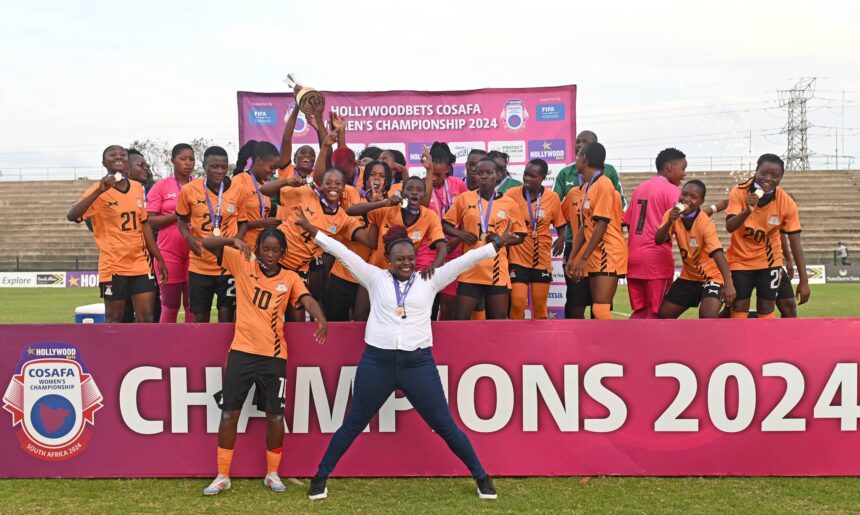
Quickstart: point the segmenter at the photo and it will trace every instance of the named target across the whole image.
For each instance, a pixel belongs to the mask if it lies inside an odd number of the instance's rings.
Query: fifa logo
[[[77,348],[70,344],[58,343],[38,343],[28,345],[22,352],[22,357],[3,397],[3,408],[11,414],[13,427],[19,426],[18,439],[23,450],[36,458],[48,461],[60,461],[72,458],[85,449],[89,439],[90,426],[94,425],[94,413],[103,407],[103,397],[82,359]]]

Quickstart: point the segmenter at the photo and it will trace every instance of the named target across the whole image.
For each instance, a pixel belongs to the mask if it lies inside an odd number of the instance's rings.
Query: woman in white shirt
[[[491,242],[435,269],[415,273],[415,250],[404,227],[398,226],[390,228],[384,240],[389,269],[385,270],[368,263],[337,241],[318,231],[301,213],[297,213],[297,224],[314,237],[317,244],[338,259],[369,292],[371,307],[365,334],[366,347],[356,372],[353,401],[342,425],[334,434],[309,488],[308,495],[311,500],[327,498],[326,480],[341,457],[395,389],[400,389],[425,421],[448,445],[470,470],[478,485],[478,494],[481,499],[496,499],[496,493],[491,479],[484,470],[468,438],[456,424],[451,416],[432,352],[431,311],[435,295],[462,273],[485,259],[493,257],[502,246],[517,241],[517,236],[509,232],[490,238]]]

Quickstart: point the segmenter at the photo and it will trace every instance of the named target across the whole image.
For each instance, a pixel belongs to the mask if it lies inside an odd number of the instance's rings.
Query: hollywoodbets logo
[[[558,162],[566,162],[566,143],[564,139],[547,139],[545,140],[530,140],[528,143],[528,159],[542,159],[549,162],[557,161]]]
[[[3,398],[3,408],[11,414],[13,427],[19,426],[17,437],[23,451],[38,459],[49,461],[61,461],[75,457],[85,449],[90,437],[90,431],[95,422],[94,413],[103,407],[103,397],[76,347],[65,343],[35,343],[26,346]]]

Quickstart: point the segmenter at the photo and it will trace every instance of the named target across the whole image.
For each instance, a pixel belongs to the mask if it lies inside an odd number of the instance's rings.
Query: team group
[[[186,321],[207,322],[215,299],[220,323],[234,321],[236,279],[201,243],[206,236],[238,238],[253,248],[262,229],[275,228],[282,233],[288,246],[280,265],[299,274],[329,321],[366,320],[369,312],[368,294],[341,264],[325,253],[295,221],[299,210],[316,226],[374,264],[385,266],[382,239],[391,226],[404,225],[416,249],[417,269],[429,271],[508,230],[518,237],[505,251],[465,272],[439,294],[433,309],[433,320],[522,319],[529,299],[533,318],[546,318],[553,256],[564,255],[567,288],[565,318],[584,318],[588,306],[594,319],[612,319],[611,308],[619,279],[626,276],[633,318],[676,318],[688,308],[698,308],[700,317],[747,317],[752,290],[757,290],[756,316],[773,317],[776,299],[783,316],[796,316],[795,294],[788,278],[796,263],[799,280],[796,295],[803,304],[809,296],[797,207],[792,197],[778,186],[785,169],[779,157],[767,153],[759,159],[754,177],[730,191],[729,199],[708,204],[705,184],[695,179],[683,185],[686,163],[684,153],[669,147],[656,157],[657,174],[626,199],[615,169],[605,162],[605,150],[592,131],[583,131],[576,138],[576,163],[559,171],[552,190],[543,186],[549,166],[538,158],[527,163],[521,183],[507,173],[507,154],[474,150],[467,156],[465,181],[452,175],[455,158],[445,143],[437,143],[423,152],[424,178],[409,176],[402,152],[368,147],[357,157],[347,146],[344,120],[332,112],[328,126],[309,117],[320,138],[320,156],[308,145],[291,151],[297,109],[287,122],[280,150],[268,142],[249,141],[241,149],[231,178],[226,150],[211,146],[204,154],[205,177],[194,179],[195,155],[190,145],[177,144],[172,151],[173,174],[143,191],[149,167],[141,154],[114,145],[102,157],[109,174],[88,190],[69,212],[69,220],[90,219],[99,250],[99,278],[108,321],[153,321],[158,306],[160,322],[175,322],[182,304]],[[711,216],[724,209],[732,244],[724,253]],[[683,263],[681,275],[674,282],[673,235]],[[304,306],[289,306],[286,320],[305,321]],[[161,286],[158,300],[153,265]],[[551,226],[560,236],[553,242]]]
[[[701,318],[748,316],[752,291],[757,290],[757,317],[774,317],[776,300],[784,316],[795,316],[796,307],[787,272],[797,263],[799,303],[807,302],[809,293],[796,203],[779,185],[785,169],[777,155],[761,155],[753,179],[732,189],[728,199],[706,206],[706,185],[697,179],[683,182],[686,165],[684,153],[670,147],[656,157],[657,175],[636,188],[628,207],[615,170],[605,163],[606,151],[591,131],[582,132],[576,139],[576,163],[560,171],[551,190],[542,185],[549,171],[545,160],[529,161],[521,183],[509,176],[505,154],[474,149],[468,156],[465,181],[453,176],[454,156],[446,144],[437,142],[423,151],[424,178],[409,175],[400,151],[368,148],[358,157],[347,147],[344,120],[332,113],[327,131],[321,111],[308,119],[320,136],[320,156],[308,145],[293,151],[291,142],[298,109],[288,119],[280,151],[270,142],[251,141],[242,146],[231,178],[227,151],[220,147],[207,148],[202,159],[205,176],[194,180],[195,155],[190,145],[178,144],[171,155],[175,174],[152,185],[147,163],[140,153],[112,145],[102,153],[107,175],[87,190],[68,212],[69,220],[89,223],[99,248],[99,279],[108,322],[153,322],[160,304],[159,322],[175,322],[183,305],[186,321],[207,322],[215,298],[219,322],[236,322],[220,392],[215,396],[222,413],[218,435],[217,476],[203,492],[212,496],[231,487],[230,472],[240,412],[253,385],[258,409],[266,413],[266,486],[276,492],[286,489],[278,474],[283,443],[287,361],[284,321],[304,321],[308,315],[317,322],[316,341],[325,342],[328,321],[366,320],[364,353],[357,368],[352,401],[344,422],[331,439],[307,492],[311,500],[328,496],[327,479],[350,446],[393,391],[398,388],[473,475],[480,499],[494,499],[498,496],[469,439],[452,418],[432,353],[431,320],[522,319],[529,294],[534,318],[547,318],[547,298],[552,277],[552,255],[564,254],[567,295],[565,316],[583,319],[588,306],[594,319],[608,319],[619,279],[626,277],[635,318],[674,318],[697,306]],[[724,209],[732,246],[724,253],[711,217]],[[681,276],[673,282],[672,236],[684,262]],[[554,242],[551,227],[561,235]]]

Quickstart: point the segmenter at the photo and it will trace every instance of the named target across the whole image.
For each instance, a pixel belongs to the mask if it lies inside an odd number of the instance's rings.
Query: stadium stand
[[[66,219],[66,214],[72,205],[92,183],[92,181],[38,181],[34,182],[0,182],[0,271],[37,271],[96,270],[98,261],[98,252],[91,234],[84,224],[73,224]]]
[[[47,181],[43,182],[0,182],[0,271],[81,270],[96,270],[98,254],[93,238],[84,224],[73,224],[66,220],[66,212],[92,182],[88,181]],[[860,173],[843,171],[812,171],[808,172],[787,172],[782,185],[797,198],[804,228],[803,242],[809,264],[832,263],[833,247],[836,241],[843,241],[851,251],[860,251]],[[726,172],[688,172],[687,179],[698,178],[708,185],[707,203],[713,203],[726,197],[729,190],[742,177]],[[638,184],[652,176],[654,172],[634,172],[620,174],[625,193],[629,196]],[[717,215],[718,232],[725,246],[730,240],[724,229],[723,216]]]

